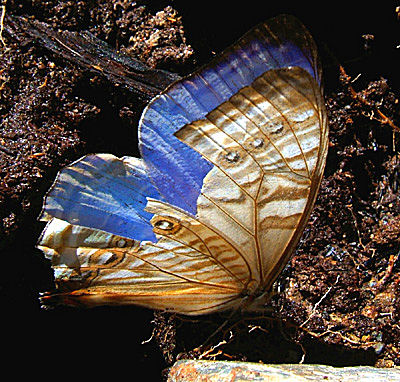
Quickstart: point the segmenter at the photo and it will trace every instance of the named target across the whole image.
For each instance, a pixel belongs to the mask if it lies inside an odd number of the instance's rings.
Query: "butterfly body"
[[[320,76],[314,44],[307,31],[296,19],[284,15],[254,29],[213,63],[167,89],[147,106],[140,121],[140,146],[143,160],[127,157],[119,159],[109,154],[98,154],[85,157],[61,171],[46,199],[42,218],[49,222],[38,245],[51,260],[59,291],[42,297],[45,304],[58,300],[69,305],[130,304],[194,315],[230,309],[259,307],[296,246],[314,203],[325,164],[327,148],[327,122],[320,85]]]

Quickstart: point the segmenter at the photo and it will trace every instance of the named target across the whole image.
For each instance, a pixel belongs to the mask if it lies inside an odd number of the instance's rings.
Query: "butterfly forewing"
[[[52,261],[58,292],[42,297],[45,305],[57,300],[68,305],[133,304],[187,314],[201,314],[243,306],[246,296],[255,296],[268,291],[296,245],[309,216],[321,180],[327,152],[327,124],[320,83],[320,71],[314,43],[304,26],[291,16],[281,16],[255,28],[211,63],[180,82],[174,84],[149,104],[140,121],[140,144],[143,160],[126,157],[121,159],[105,154],[88,156],[61,171],[47,198],[43,217],[49,221],[38,245]]]
[[[252,274],[260,288],[268,287],[277,275],[276,269],[281,262],[287,248],[293,246],[292,242],[298,239],[297,231],[302,231],[302,218],[310,209],[320,182],[326,151],[327,130],[325,120],[321,119],[321,97],[315,82],[307,72],[300,68],[293,68],[268,71],[204,118],[186,126],[176,133],[177,137],[207,158],[214,166],[205,179],[198,203],[198,219],[217,228],[221,236],[233,239],[251,266]]]

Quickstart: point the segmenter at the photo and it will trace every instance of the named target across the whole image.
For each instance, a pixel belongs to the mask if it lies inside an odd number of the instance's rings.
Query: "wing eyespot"
[[[230,151],[226,153],[224,157],[226,161],[231,162],[229,163],[234,163],[239,161],[240,157],[240,156],[237,152],[233,151]]]
[[[135,252],[139,249],[140,245],[140,241],[135,240],[122,237],[116,235],[113,238],[109,245],[112,248],[120,249],[129,248],[131,252],[132,251]]]
[[[260,138],[256,138],[252,143],[252,145],[255,149],[259,149],[263,147],[264,145],[264,140]]]
[[[128,242],[124,239],[122,238],[118,240],[117,239],[116,245],[118,248],[122,248],[126,247],[127,243]]]
[[[272,123],[268,126],[268,130],[269,134],[274,135],[280,135],[284,129],[284,127],[283,123],[279,122],[280,123]]]
[[[176,219],[171,217],[161,216],[154,216],[151,221],[151,222],[153,226],[153,232],[157,234],[165,235],[169,235],[174,234],[180,230],[181,226],[180,222]]]

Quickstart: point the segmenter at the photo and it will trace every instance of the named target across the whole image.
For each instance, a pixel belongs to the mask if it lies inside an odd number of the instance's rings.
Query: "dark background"
[[[344,65],[351,75],[361,73],[366,77],[371,76],[384,76],[390,79],[394,86],[399,86],[398,61],[400,57],[400,50],[395,48],[399,43],[399,24],[395,10],[396,6],[395,2],[368,3],[344,1],[326,2],[299,2],[295,5],[290,2],[282,2],[278,5],[267,2],[247,1],[233,6],[228,2],[218,2],[218,8],[214,2],[209,1],[192,4],[187,8],[185,2],[175,1],[173,5],[183,17],[186,35],[198,55],[201,57],[211,51],[218,51],[239,37],[255,24],[275,15],[286,13],[295,15],[305,24],[319,45],[322,58],[324,63],[325,75],[330,75],[332,70],[336,69],[338,63]],[[365,49],[362,35],[371,34],[374,38],[367,52]],[[326,78],[326,85],[335,85],[334,78]]]
[[[16,237],[15,247],[11,246],[1,256],[21,257],[22,263],[11,261],[1,271],[1,315],[8,320],[3,325],[3,336],[10,335],[12,340],[4,344],[10,358],[19,360],[18,367],[24,369],[28,360],[34,362],[34,370],[47,374],[55,366],[59,375],[69,378],[97,377],[104,372],[118,378],[125,373],[125,378],[138,379],[138,373],[144,369],[148,380],[157,380],[165,364],[155,342],[140,344],[151,337],[153,315],[151,311],[134,307],[124,308],[98,308],[91,310],[79,310],[63,309],[51,311],[41,310],[37,298],[38,292],[48,289],[51,278],[51,271],[48,262],[44,261],[40,252],[34,249],[35,236],[43,227],[33,219],[28,227],[22,228]],[[330,2],[306,3],[302,2],[273,4],[269,1],[245,1],[241,2],[223,1],[201,1],[197,2],[179,1],[150,1],[145,3],[154,12],[170,4],[182,16],[187,42],[194,48],[196,65],[204,64],[217,53],[229,45],[257,23],[281,13],[294,14],[307,26],[319,46],[325,74],[325,87],[327,92],[334,91],[338,83],[338,64],[344,65],[348,74],[355,76],[361,73],[359,84],[383,77],[387,79],[393,90],[398,91],[400,86],[399,64],[400,50],[395,47],[400,44],[399,24],[395,10],[396,4],[389,2]],[[363,34],[372,34],[374,38],[366,49]],[[329,362],[329,356],[325,359],[315,358],[319,362]],[[9,269],[11,265],[19,269]]]

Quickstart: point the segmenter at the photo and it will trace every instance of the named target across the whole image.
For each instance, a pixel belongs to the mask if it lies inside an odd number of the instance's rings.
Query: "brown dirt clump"
[[[138,155],[136,125],[146,101],[111,79],[89,70],[40,45],[27,33],[8,34],[6,27],[3,33],[7,46],[1,46],[0,77],[0,250],[3,261],[0,294],[4,306],[25,322],[14,333],[37,333],[34,343],[43,342],[50,350],[61,341],[63,349],[73,353],[90,344],[91,350],[118,349],[128,340],[132,357],[107,353],[116,362],[134,359],[157,376],[177,358],[232,359],[268,362],[320,362],[338,366],[364,364],[386,367],[400,365],[399,256],[400,247],[399,148],[400,116],[396,73],[391,76],[380,50],[374,58],[373,46],[379,39],[368,39],[368,46],[360,39],[358,43],[370,58],[345,65],[346,70],[363,74],[360,78],[328,65],[326,101],[330,125],[330,146],[325,174],[314,210],[296,252],[277,283],[279,292],[272,299],[269,317],[214,315],[191,319],[148,311],[135,307],[101,308],[85,311],[62,308],[52,312],[41,311],[37,297],[39,292],[52,289],[52,276],[49,264],[33,246],[44,225],[36,221],[43,196],[61,167],[87,153],[108,152],[118,155]],[[55,30],[88,31],[112,47],[143,61],[149,66],[183,73],[195,68],[194,59],[203,64],[212,54],[213,46],[226,47],[226,35],[216,33],[213,41],[205,35],[205,17],[189,18],[190,10],[183,4],[177,11],[166,2],[96,1],[9,1],[6,8],[8,14],[44,22]],[[200,55],[190,47],[185,35],[190,20],[194,23],[190,43],[204,50]],[[240,17],[250,26],[261,20],[244,12]],[[226,325],[206,343],[207,338],[228,319]],[[313,33],[327,29],[316,23]],[[41,323],[32,329],[33,317]],[[220,17],[214,25],[223,25]],[[296,15],[307,17],[299,11]]]

